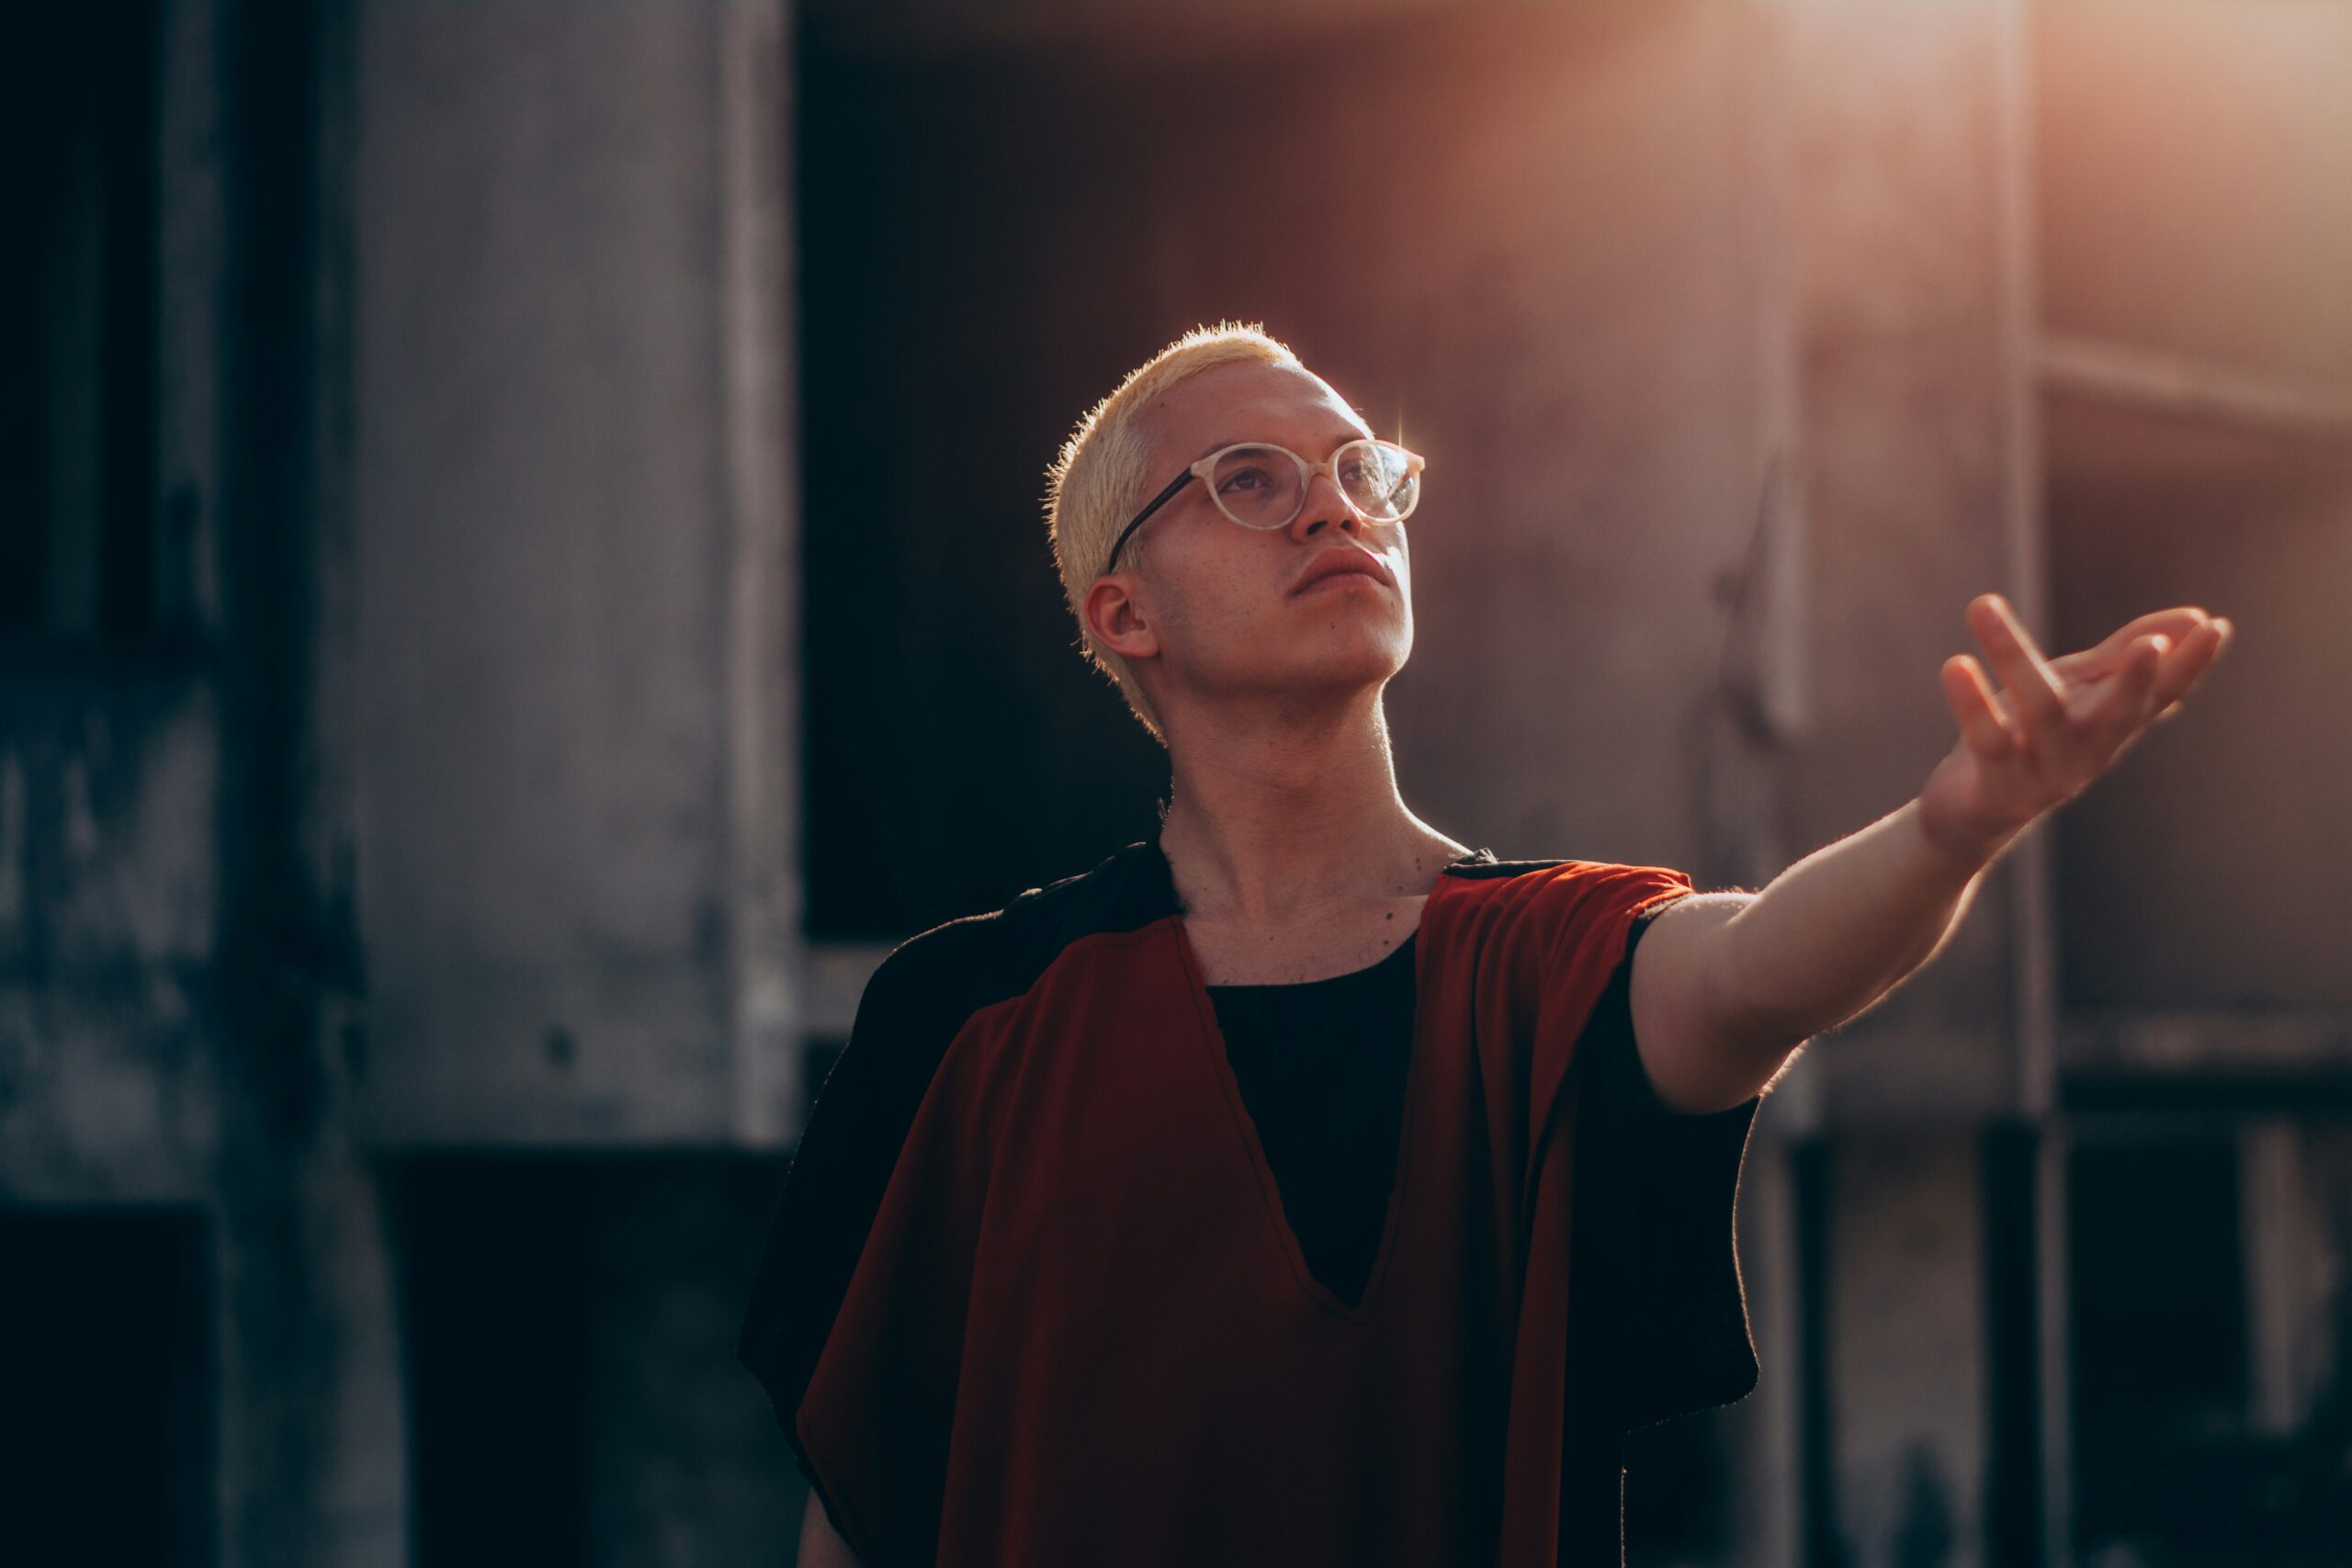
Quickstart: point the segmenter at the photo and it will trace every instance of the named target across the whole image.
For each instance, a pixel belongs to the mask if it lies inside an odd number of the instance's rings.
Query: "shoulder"
[[[861,1032],[870,1010],[877,1022],[911,1017],[936,1023],[966,1015],[1024,992],[1070,943],[1093,933],[1134,930],[1174,911],[1172,893],[1168,887],[1164,863],[1148,840],[1122,847],[1090,869],[1023,891],[1000,909],[956,918],[918,933],[894,947],[869,978],[859,1010]]]
[[[1612,934],[1637,919],[1645,920],[1697,889],[1688,874],[1668,866],[1572,859],[1487,859],[1449,864],[1440,884],[1450,903],[1484,910],[1501,931],[1527,927],[1551,936]]]
[[[1001,908],[944,921],[900,942],[878,964],[863,989],[851,1033],[814,1103],[812,1120],[830,1109],[868,1127],[865,1134],[893,1147],[951,1046],[973,1015],[1026,993],[1070,944],[1091,934],[1136,929],[1173,909],[1165,863],[1149,841],[1127,845],[1085,871],[1024,891]]]
[[[986,990],[1001,945],[1002,910],[957,917],[910,937],[893,947],[866,979],[852,1036],[862,1041],[872,1036],[877,1024],[896,1021],[917,1010],[934,1014],[969,1001]]]
[[[739,1343],[739,1354],[768,1387],[786,1428],[837,1313],[915,1118],[955,1038],[973,1013],[1029,987],[1062,947],[1087,932],[1157,917],[1153,846],[1147,843],[1120,850],[1089,870],[1024,892],[1000,909],[955,919],[923,931],[895,946],[867,979],[848,1039],[819,1089],[789,1166]]]
[[[1451,881],[1476,884],[1515,884],[1521,891],[1537,887],[1585,889],[1608,888],[1646,882],[1690,887],[1689,874],[1672,867],[1562,857],[1545,858],[1498,859],[1482,851],[1477,858],[1465,857],[1444,867],[1444,876]]]

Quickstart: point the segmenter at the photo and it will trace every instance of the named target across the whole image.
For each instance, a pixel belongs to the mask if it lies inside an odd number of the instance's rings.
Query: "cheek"
[[[1275,610],[1283,590],[1281,552],[1251,547],[1252,539],[1211,539],[1204,546],[1170,555],[1166,585],[1168,601],[1161,613],[1174,625],[1198,630],[1236,627]]]

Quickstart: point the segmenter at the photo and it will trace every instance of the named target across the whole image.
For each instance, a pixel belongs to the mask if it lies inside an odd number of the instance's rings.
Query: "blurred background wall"
[[[1811,1046],[1758,1118],[1738,1219],[1763,1383],[1737,1405],[1637,1433],[1627,1452],[1628,1561],[1650,1565],[2342,1564],[2352,1535],[2352,8],[2330,0],[1652,0],[1645,5],[1486,0],[120,0],[16,17],[0,143],[21,240],[0,258],[0,1556],[25,1563],[731,1564],[790,1560],[801,1483],[732,1337],[794,1135],[878,958],[910,933],[1078,871],[1154,829],[1163,757],[1075,650],[1038,512],[1045,464],[1078,414],[1133,364],[1200,321],[1261,320],[1432,466],[1415,535],[1419,650],[1389,693],[1402,786],[1418,813],[1498,854],[1661,863],[1745,888],[1907,799],[1952,739],[1935,678],[1974,592],[2004,591],[2053,650],[2173,603],[2232,615],[2240,641],[2185,711],[2003,861],[1949,949],[1879,1009]]]

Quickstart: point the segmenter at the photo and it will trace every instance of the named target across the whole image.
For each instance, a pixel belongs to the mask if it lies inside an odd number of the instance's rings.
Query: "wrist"
[[[1964,878],[1973,878],[1996,860],[2024,829],[2020,829],[1989,832],[1945,822],[1929,813],[1919,799],[1914,798],[1902,810],[1909,816],[1917,840],[1940,865]]]

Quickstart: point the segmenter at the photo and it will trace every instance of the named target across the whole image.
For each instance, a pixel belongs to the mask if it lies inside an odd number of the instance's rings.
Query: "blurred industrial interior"
[[[2240,642],[2187,708],[2000,865],[1951,947],[1881,1008],[1815,1043],[1759,1115],[1738,1217],[1763,1382],[1738,1404],[1638,1433],[1627,1457],[1628,1561],[1650,1568],[2241,1568],[2352,1562],[2352,6],[2327,0],[1650,0],[1641,5],[1454,0],[125,0],[18,9],[0,100],[14,243],[0,257],[0,1559],[12,1564],[713,1565],[789,1560],[801,1482],[732,1338],[794,1134],[878,957],[909,934],[1082,869],[1153,829],[1162,755],[1073,649],[1037,510],[1045,463],[1074,418],[1129,366],[1199,321],[1261,320],[1431,465],[1414,537],[1418,653],[1388,694],[1405,797],[1424,818],[1498,853],[1661,863],[1745,888],[1904,802],[1952,739],[1935,678],[1973,593],[2001,589],[2054,649],[2086,646],[2142,610],[2195,603],[2234,619]]]

